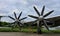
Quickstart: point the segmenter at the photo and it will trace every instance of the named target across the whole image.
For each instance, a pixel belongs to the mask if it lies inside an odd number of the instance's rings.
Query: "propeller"
[[[20,21],[26,19],[28,17],[26,17],[19,19],[21,17],[22,13],[23,12],[20,13],[18,17],[17,18],[15,11],[14,14],[15,18],[14,18],[10,16],[7,16],[10,18],[15,21],[13,23],[14,25],[18,25],[20,27],[23,23]],[[11,24],[12,24],[12,23],[11,22]]]
[[[45,6],[43,6],[41,13],[41,15],[35,6],[33,7],[37,14],[38,14],[38,18],[37,16],[29,15],[28,16],[32,18],[37,19],[38,23],[37,24],[37,28],[40,24],[41,27],[41,23],[44,23],[44,27],[45,26],[48,31],[49,29],[49,28],[46,22],[45,17],[46,17],[52,13],[53,12],[55,11],[53,10],[48,13],[44,15],[42,14],[44,14]],[[44,22],[41,22],[42,21]]]

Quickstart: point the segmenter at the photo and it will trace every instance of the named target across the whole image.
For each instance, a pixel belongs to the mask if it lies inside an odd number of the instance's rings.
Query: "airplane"
[[[41,14],[35,6],[33,7],[36,12],[38,16],[28,15],[28,16],[37,20],[25,23],[25,25],[28,24],[29,25],[33,25],[37,26],[37,32],[40,33],[41,33],[41,28],[43,24],[49,32],[49,26],[48,25],[54,24],[51,26],[56,26],[60,25],[55,22],[58,22],[59,24],[58,20],[59,22],[59,17],[47,18],[46,20],[45,17],[46,17],[52,13],[53,11],[54,13],[54,10],[50,11],[46,14],[44,16],[44,11],[45,7],[44,5],[41,12]],[[19,25],[20,28],[20,24],[22,24],[20,20],[19,21],[20,16],[18,17],[17,17],[15,12],[14,11],[15,19],[13,17],[9,16],[7,16],[15,21],[16,22],[12,22],[15,24],[15,23]],[[24,17],[22,20],[27,18],[28,17]],[[22,14],[21,12],[20,15]]]

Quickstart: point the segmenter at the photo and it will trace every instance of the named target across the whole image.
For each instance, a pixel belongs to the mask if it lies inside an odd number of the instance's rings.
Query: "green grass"
[[[8,27],[10,28],[0,28],[0,32],[18,32],[21,31],[17,28],[11,29],[13,28]]]
[[[46,30],[42,30],[43,33],[60,33],[60,30],[49,30],[51,31]]]
[[[22,32],[28,32],[35,33],[36,31],[36,29],[29,29],[25,28],[25,30],[23,27]]]
[[[0,28],[0,32],[27,32],[28,34],[28,32],[31,33],[36,33],[37,31],[37,29],[32,29],[26,28],[22,28],[22,30],[20,31],[19,28],[15,28],[13,29],[9,27],[10,28]],[[47,31],[49,30],[43,30],[42,28],[42,32],[45,33],[60,33],[60,30],[53,30]]]

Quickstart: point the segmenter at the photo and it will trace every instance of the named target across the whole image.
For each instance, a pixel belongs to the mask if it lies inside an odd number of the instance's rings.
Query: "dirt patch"
[[[16,32],[0,32],[0,36],[60,36],[60,34],[38,34],[32,33],[28,33]]]

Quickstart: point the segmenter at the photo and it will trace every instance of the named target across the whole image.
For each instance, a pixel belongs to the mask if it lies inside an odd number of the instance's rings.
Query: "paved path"
[[[33,33],[35,34],[30,33],[26,33],[14,32],[0,32],[0,36],[60,36],[60,34],[37,34]]]

